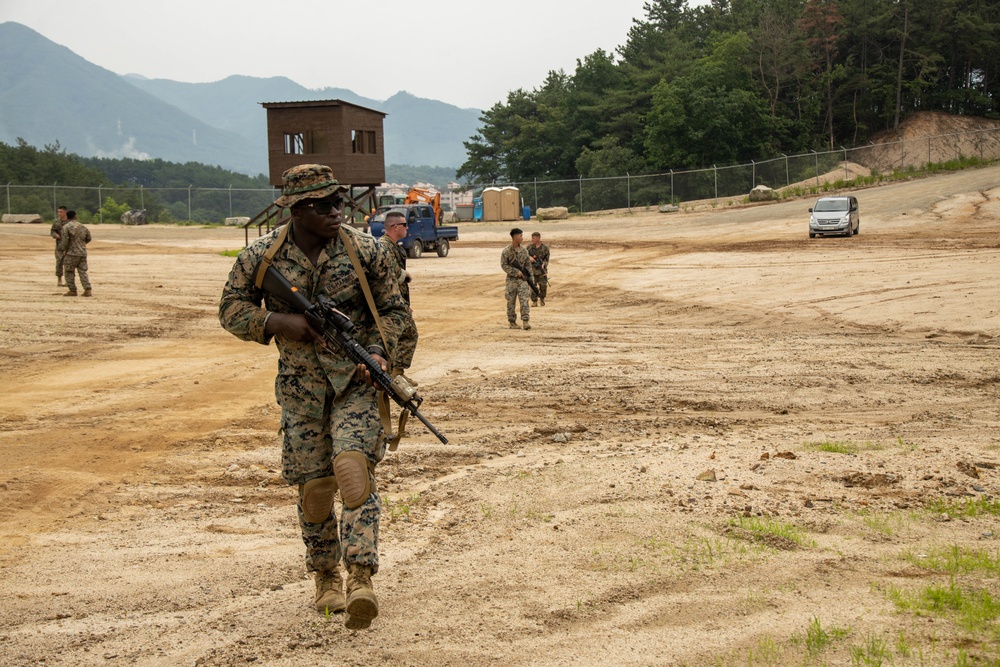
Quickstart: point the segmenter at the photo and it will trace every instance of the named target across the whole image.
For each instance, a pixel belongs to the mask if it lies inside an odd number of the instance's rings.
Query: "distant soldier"
[[[406,253],[398,243],[406,236],[408,223],[402,211],[393,210],[386,214],[384,225],[384,233],[378,241],[387,248],[387,254],[393,263],[393,270],[401,292],[407,304],[409,316],[397,342],[396,358],[391,371],[392,376],[400,375],[412,386],[416,387],[417,383],[403,374],[410,367],[418,339],[418,334],[410,304],[409,284],[411,280],[410,274],[406,270]]]
[[[91,284],[88,276],[87,253],[86,245],[92,240],[90,230],[77,220],[75,211],[66,211],[67,221],[60,231],[59,247],[63,253],[63,268],[66,286],[68,290],[63,296],[74,297],[78,295],[75,280],[75,272],[78,272],[84,291],[83,296],[88,297],[92,296]]]
[[[536,285],[538,289],[538,293],[537,297],[541,304],[541,306],[545,306],[545,298],[547,293],[548,279],[547,274],[550,255],[549,247],[541,242],[541,236],[539,232],[533,232],[531,236],[532,243],[527,249],[531,262],[530,268]],[[537,305],[534,292],[532,296],[531,302],[533,306]]]
[[[55,247],[56,270],[57,280],[57,286],[63,286],[63,253],[60,247],[59,243],[61,236],[61,231],[67,220],[67,208],[64,206],[59,206],[57,210],[57,217],[50,229],[50,235],[56,240]]]
[[[507,303],[507,318],[511,329],[519,328],[517,323],[516,302],[520,299],[520,313],[524,330],[532,329],[529,323],[530,313],[529,298],[530,288],[526,280],[525,271],[531,271],[528,267],[530,260],[527,250],[521,246],[524,234],[520,228],[513,228],[510,233],[512,243],[501,252],[501,267],[506,274],[505,295]]]

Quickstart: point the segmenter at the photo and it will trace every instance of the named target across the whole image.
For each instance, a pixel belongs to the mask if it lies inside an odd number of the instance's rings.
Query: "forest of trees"
[[[517,89],[482,115],[480,131],[465,143],[468,157],[457,173],[468,184],[523,182],[535,179],[592,178],[721,165],[863,143],[876,132],[895,128],[908,113],[929,110],[1000,119],[997,85],[1000,72],[1000,4],[992,0],[713,0],[708,6],[688,7],[685,0],[649,0],[615,55],[599,50],[577,61],[575,73],[553,72],[534,90]]]

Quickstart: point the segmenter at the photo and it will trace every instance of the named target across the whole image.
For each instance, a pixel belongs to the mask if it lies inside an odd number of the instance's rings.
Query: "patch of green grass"
[[[766,635],[759,638],[756,646],[748,651],[747,660],[747,665],[774,665],[783,664],[782,657],[782,648],[780,644],[776,643],[772,637]]]
[[[850,443],[836,442],[827,440],[822,442],[809,442],[805,443],[805,448],[814,451],[851,455],[855,455],[859,450],[858,446]]]
[[[1000,500],[987,498],[983,496],[972,498],[964,498],[956,501],[942,498],[935,499],[926,506],[930,512],[937,515],[945,514],[952,518],[973,518],[983,515],[1000,516]]]
[[[383,513],[391,521],[399,519],[408,518],[411,512],[412,506],[416,505],[420,499],[419,494],[412,494],[404,498],[393,499],[392,497],[386,496],[383,503]]]
[[[815,543],[807,540],[803,532],[793,524],[774,520],[768,517],[745,517],[741,515],[728,520],[730,526],[748,532],[756,542],[781,548],[781,540],[785,540],[800,546],[811,546]],[[778,538],[777,541],[771,538]]]
[[[806,632],[805,646],[807,654],[809,658],[814,658],[824,651],[835,641],[845,637],[851,632],[847,629],[833,627],[826,629],[822,628],[821,623],[818,617],[813,617],[808,626]]]
[[[932,584],[915,590],[909,591],[893,586],[886,591],[887,597],[899,610],[923,615],[930,614],[950,618],[957,626],[974,633],[987,633],[993,636],[993,641],[1000,641],[1000,629],[997,625],[997,621],[1000,616],[1000,600],[995,600],[989,591],[966,588],[961,586],[952,578],[947,585]]]
[[[897,534],[909,523],[909,515],[904,515],[897,512],[882,512],[863,509],[857,513],[865,527],[872,531],[883,535],[890,536]]]
[[[862,645],[852,645],[850,649],[850,654],[852,665],[868,667],[879,667],[884,664],[892,664],[892,655],[887,643],[885,640],[873,632],[867,632]]]
[[[955,575],[981,573],[1000,578],[1000,549],[991,553],[987,551],[978,549],[964,549],[956,545],[944,549],[933,550],[926,554],[919,555],[909,552],[902,555],[905,560],[920,568],[944,574]]]

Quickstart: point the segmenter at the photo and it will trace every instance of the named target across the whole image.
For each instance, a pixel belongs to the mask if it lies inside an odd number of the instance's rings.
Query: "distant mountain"
[[[156,157],[175,162],[192,161],[225,167],[249,174],[266,172],[266,153],[239,135],[212,126],[137,88],[118,75],[95,65],[23,25],[8,21],[0,25],[0,141],[12,145],[18,136],[37,147],[58,142],[67,151],[85,156],[128,157]]]
[[[37,147],[57,142],[68,151],[85,156],[130,157],[153,157],[175,162],[200,162],[254,175],[267,172],[266,113],[259,103],[325,99],[339,99],[387,113],[385,121],[386,163],[456,168],[467,159],[462,143],[477,132],[480,111],[416,97],[403,91],[383,102],[364,98],[348,90],[336,88],[308,89],[284,77],[260,78],[235,75],[214,83],[184,83],[161,79],[150,79],[134,74],[120,76],[95,65],[23,25],[9,21],[0,25],[0,141],[12,145],[18,136]]]

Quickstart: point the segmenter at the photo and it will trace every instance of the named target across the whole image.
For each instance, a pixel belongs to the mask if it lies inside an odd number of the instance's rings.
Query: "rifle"
[[[523,267],[515,261],[511,260],[510,264],[521,272],[532,291],[537,298],[540,294],[540,292],[534,281],[531,272]]]
[[[313,304],[281,274],[273,266],[267,266],[261,286],[265,291],[285,302],[303,314],[312,328],[322,333],[324,340],[341,349],[350,360],[367,368],[375,384],[400,406],[414,415],[445,445],[449,441],[421,414],[418,408],[423,400],[403,377],[389,375],[364,347],[353,338],[354,325],[348,317],[335,308],[331,300],[321,297]],[[258,264],[254,274],[260,270],[262,265]]]

